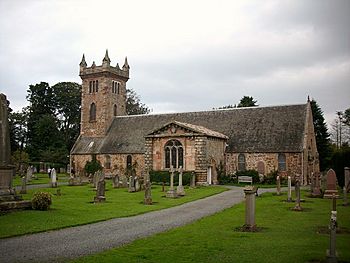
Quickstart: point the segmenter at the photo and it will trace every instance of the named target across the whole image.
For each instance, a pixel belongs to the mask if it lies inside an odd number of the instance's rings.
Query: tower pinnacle
[[[82,67],[86,67],[87,65],[86,61],[85,60],[85,56],[83,53],[82,59],[79,65]]]
[[[104,57],[102,62],[102,66],[107,66],[108,65],[109,66],[111,61],[108,55],[108,49],[106,49],[105,57]]]
[[[129,63],[128,65],[127,57],[125,57],[125,61],[123,66],[123,70],[126,71],[128,71],[130,68]]]

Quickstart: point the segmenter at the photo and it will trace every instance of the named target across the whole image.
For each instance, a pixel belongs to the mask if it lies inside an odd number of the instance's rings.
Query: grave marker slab
[[[327,173],[327,177],[326,181],[327,181],[326,189],[324,194],[324,198],[332,198],[334,193],[336,198],[338,198],[339,197],[337,189],[337,180],[335,171],[332,169],[330,169]]]

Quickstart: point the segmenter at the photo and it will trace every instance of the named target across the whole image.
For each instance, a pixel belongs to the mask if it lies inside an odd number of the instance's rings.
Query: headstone
[[[135,191],[137,192],[141,190],[141,186],[139,177],[137,176],[136,176],[134,181],[135,185]]]
[[[147,205],[152,205],[152,201],[151,188],[151,182],[147,179],[146,178],[145,187],[145,191],[144,204]]]
[[[57,186],[57,176],[55,168],[52,168],[51,171],[51,186],[52,188],[56,188]]]
[[[119,175],[115,175],[112,179],[113,188],[120,188],[120,180]]]
[[[257,190],[256,187],[251,186],[247,186],[244,188],[245,198],[245,223],[243,227],[247,230],[252,231],[256,230],[255,217],[255,195]]]
[[[196,177],[195,172],[192,172],[191,175],[190,186],[191,188],[195,188],[196,186]]]
[[[184,188],[182,184],[183,174],[183,170],[182,166],[180,166],[179,171],[179,183],[177,187],[176,192],[178,196],[184,196],[185,194]]]
[[[33,170],[32,172],[32,167],[30,166],[29,165],[27,169],[26,178],[27,182],[30,182],[32,180]]]
[[[128,186],[128,178],[126,176],[122,176],[122,187],[127,188]]]
[[[324,198],[332,198],[332,197],[334,193],[337,199],[339,197],[337,189],[337,182],[335,170],[331,169],[327,172],[327,182],[326,189],[324,194]]]
[[[345,186],[343,188],[343,206],[348,206],[349,204],[347,194],[347,190]]]
[[[300,195],[300,179],[298,178],[295,183],[295,188],[296,200],[295,207],[292,209],[295,211],[302,211],[302,208],[300,204],[301,200]]]
[[[21,180],[21,187],[20,194],[25,194],[27,193],[26,184],[27,182],[26,177],[22,177]]]
[[[291,180],[291,176],[288,176],[288,191],[287,202],[292,202],[292,191]]]
[[[281,195],[281,182],[279,174],[276,178],[277,189],[277,193],[276,193],[278,196]]]
[[[347,192],[350,192],[350,169],[349,167],[345,167],[344,170],[344,182],[346,189]]]
[[[327,250],[327,262],[330,263],[337,263],[336,248],[336,238],[337,220],[336,201],[336,195],[334,194],[332,195],[333,203],[333,208],[331,212],[330,222],[329,226],[330,232],[330,243],[329,250]]]
[[[97,188],[96,195],[94,199],[94,202],[97,203],[104,202],[106,200],[105,195],[105,182],[104,177],[100,177],[100,178],[97,183]]]
[[[320,180],[321,182],[320,178],[321,174],[319,172],[315,172],[317,173],[314,173],[314,186],[312,191],[311,194],[314,197],[320,197],[321,195],[321,187]]]
[[[129,179],[129,187],[128,191],[130,192],[134,192],[136,191],[135,186],[135,180],[134,176],[130,176]]]
[[[174,189],[174,173],[175,171],[172,165],[171,166],[169,173],[170,171],[170,189],[167,191],[166,196],[166,197],[171,198],[177,198],[177,194],[175,190]]]
[[[10,137],[8,117],[8,104],[6,96],[0,92],[0,210],[8,210],[20,208],[27,208],[31,207],[31,201],[23,201],[20,196],[16,195],[15,190],[12,186],[13,175],[15,167],[10,164],[11,149],[10,148]]]

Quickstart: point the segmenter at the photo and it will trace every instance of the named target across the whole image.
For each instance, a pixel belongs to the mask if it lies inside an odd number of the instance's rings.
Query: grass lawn
[[[49,211],[44,211],[26,210],[0,215],[0,238],[38,232],[91,223],[118,217],[125,217],[162,209],[178,205],[225,191],[227,189],[219,186],[207,187],[202,187],[194,189],[185,188],[186,192],[186,196],[176,199],[170,199],[163,197],[165,193],[161,191],[161,186],[152,186],[152,197],[155,204],[150,206],[143,204],[144,195],[144,191],[129,194],[126,188],[113,189],[110,181],[107,181],[106,188],[106,202],[98,204],[92,202],[96,193],[90,185],[80,186],[60,186],[62,196],[55,196],[57,190],[53,188],[41,189],[39,190],[53,193],[53,203]],[[22,195],[25,200],[31,199],[31,197],[38,189],[33,190],[29,190],[28,194]]]
[[[27,185],[42,184],[46,184],[50,183],[50,178],[49,178],[47,173],[35,173],[36,179],[32,179],[31,181],[27,183]],[[13,179],[13,186],[21,186],[22,182],[22,178],[20,176],[16,175]],[[66,174],[57,174],[58,182],[67,182],[69,176]]]
[[[301,205],[306,209],[302,212],[291,211],[290,208],[294,207],[294,203],[285,203],[286,195],[276,196],[268,193],[256,199],[256,222],[258,226],[263,228],[261,232],[251,233],[234,231],[244,224],[244,204],[242,203],[224,211],[186,226],[177,228],[148,238],[137,240],[128,245],[91,256],[81,258],[73,262],[191,262],[264,262],[269,263],[274,262],[295,263],[321,260],[325,260],[326,250],[329,245],[329,235],[318,233],[319,228],[327,229],[330,217],[331,200],[321,199],[314,199],[303,196],[307,201]],[[337,251],[339,255],[338,259],[342,262],[350,262],[350,207],[344,207],[338,204],[338,226],[343,227],[343,233],[337,234]]]

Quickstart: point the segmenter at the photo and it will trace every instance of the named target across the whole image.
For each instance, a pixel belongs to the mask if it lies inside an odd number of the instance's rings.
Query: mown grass
[[[278,196],[269,193],[257,198],[256,205],[256,223],[263,231],[254,233],[241,232],[234,230],[244,224],[244,204],[242,203],[215,215],[207,217],[189,225],[181,227],[147,238],[137,240],[128,245],[101,253],[81,258],[73,262],[160,262],[250,262],[268,263],[275,262],[324,262],[329,242],[329,234],[318,234],[319,227],[327,228],[329,224],[331,201],[326,199],[312,199],[307,197],[304,192],[305,203],[302,202],[303,212],[296,212],[289,209],[294,207],[294,203],[282,202],[286,199],[286,195]],[[338,204],[338,225],[343,228],[343,233],[337,234],[337,250],[339,262],[350,262],[350,207],[344,207]]]
[[[36,178],[35,179],[33,178],[29,183],[28,181],[27,185],[42,184],[49,184],[50,182],[50,178],[49,178],[47,173],[36,173],[34,174]],[[22,184],[22,179],[20,176],[16,175],[13,179],[13,186],[21,186]],[[59,183],[68,181],[68,175],[66,174],[57,174],[58,182]]]
[[[50,192],[53,197],[53,203],[49,211],[42,211],[26,210],[0,215],[0,238],[39,232],[91,223],[119,217],[126,217],[174,206],[222,192],[227,189],[219,186],[209,187],[202,187],[194,189],[190,189],[186,188],[186,196],[176,199],[171,199],[165,198],[160,186],[152,186],[152,197],[155,205],[143,205],[144,192],[129,193],[126,188],[113,189],[109,181],[106,186],[106,202],[98,204],[92,202],[96,193],[91,186],[87,185],[83,186],[60,186],[61,196],[55,195],[58,189],[52,188],[29,190],[28,194],[22,195],[25,200],[31,199],[32,195],[37,191],[43,191]]]

